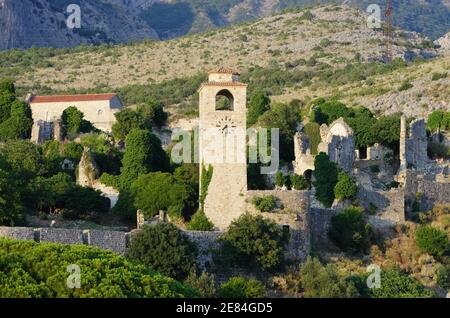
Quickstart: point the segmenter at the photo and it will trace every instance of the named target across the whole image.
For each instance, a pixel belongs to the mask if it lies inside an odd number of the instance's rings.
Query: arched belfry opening
[[[218,111],[233,111],[234,109],[234,98],[230,91],[225,89],[223,89],[218,92],[216,96],[215,110]]]

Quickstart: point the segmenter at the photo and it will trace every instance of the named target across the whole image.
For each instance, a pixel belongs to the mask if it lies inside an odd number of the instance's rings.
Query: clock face
[[[221,133],[225,135],[231,133],[234,128],[236,128],[236,123],[228,116],[224,116],[226,117],[220,118],[218,120],[216,126],[221,132]]]

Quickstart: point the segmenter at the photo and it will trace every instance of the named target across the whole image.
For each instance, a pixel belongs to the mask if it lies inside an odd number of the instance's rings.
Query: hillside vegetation
[[[170,105],[187,102],[192,110],[196,108],[194,95],[200,83],[206,79],[206,71],[222,64],[243,71],[243,80],[249,82],[251,89],[264,89],[276,99],[313,98],[317,96],[338,97],[350,104],[361,104],[378,111],[409,111],[404,105],[411,105],[410,114],[420,115],[436,108],[448,107],[448,56],[426,61],[421,60],[421,55],[437,55],[428,40],[406,32],[397,32],[394,48],[395,56],[417,61],[408,64],[397,61],[389,66],[383,63],[385,44],[382,30],[372,30],[367,27],[365,13],[347,6],[325,5],[312,9],[294,10],[266,18],[259,21],[162,42],[147,41],[125,46],[83,46],[73,49],[33,49],[25,51],[14,50],[0,53],[0,77],[13,77],[22,96],[31,91],[42,94],[49,93],[118,91],[126,104],[131,105],[151,96]],[[432,81],[432,76],[434,72],[446,75]]]

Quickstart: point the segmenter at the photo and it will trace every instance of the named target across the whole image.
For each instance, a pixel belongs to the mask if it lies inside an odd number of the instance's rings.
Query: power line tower
[[[393,53],[392,49],[393,41],[393,27],[392,23],[393,23],[392,19],[393,15],[393,5],[392,0],[387,0],[387,5],[385,15],[385,25],[386,47],[386,60],[388,63],[392,62],[393,58]]]

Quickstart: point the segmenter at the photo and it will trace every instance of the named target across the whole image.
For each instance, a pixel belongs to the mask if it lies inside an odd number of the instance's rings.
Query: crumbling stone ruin
[[[294,137],[294,144],[295,160],[293,163],[294,173],[298,175],[304,175],[308,171],[314,171],[314,160],[315,156],[311,154],[310,142],[308,137],[305,133],[301,132],[297,132]]]
[[[424,119],[414,120],[408,128],[406,121],[406,117],[402,115],[401,120],[400,145],[400,170],[403,171],[412,167],[420,168],[425,166],[429,162],[427,152],[428,142],[426,132],[426,124]]]
[[[78,168],[77,184],[84,187],[94,187],[96,179],[98,178],[99,172],[98,168],[93,158],[90,150],[88,147],[84,147],[84,149]]]
[[[38,120],[33,123],[31,141],[36,144],[42,144],[48,140],[53,140],[62,141],[62,123],[61,119],[54,119],[56,120],[48,121]]]
[[[328,127],[327,125],[323,124],[320,128],[322,141],[318,147],[318,153],[323,152],[329,155],[330,160],[338,164],[345,172],[350,173],[352,170],[355,157],[355,143],[353,135],[353,131],[343,118],[339,118]]]

